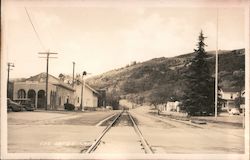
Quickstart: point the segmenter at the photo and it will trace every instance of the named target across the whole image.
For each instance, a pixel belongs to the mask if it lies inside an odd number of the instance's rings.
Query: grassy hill
[[[92,86],[97,89],[106,89],[108,95],[128,99],[137,103],[149,102],[147,101],[151,93],[155,93],[164,91],[166,97],[169,98],[174,97],[178,99],[183,93],[184,86],[183,81],[183,75],[187,70],[187,66],[190,62],[190,60],[194,57],[194,53],[189,53],[178,56],[169,58],[164,57],[156,58],[140,63],[135,63],[132,65],[110,71],[94,77],[88,79],[87,82]],[[244,49],[239,49],[235,50],[227,50],[219,51],[219,86],[228,88],[235,87],[233,82],[233,72],[241,70],[245,71],[245,53]],[[211,75],[214,76],[215,64],[215,52],[209,50],[207,60],[209,62],[210,66]]]

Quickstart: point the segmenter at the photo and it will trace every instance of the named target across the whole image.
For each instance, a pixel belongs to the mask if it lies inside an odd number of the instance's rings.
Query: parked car
[[[17,111],[22,111],[23,107],[22,105],[12,101],[11,99],[7,98],[7,110],[10,111],[19,112]]]
[[[64,105],[64,109],[70,111],[74,111],[75,107],[73,104],[69,103],[65,103]]]
[[[17,103],[21,104],[26,111],[34,111],[35,110],[35,106],[34,105],[30,99],[19,99],[15,100]]]
[[[240,112],[238,108],[232,108],[231,110],[230,108],[229,114],[236,115],[240,115]]]
[[[111,106],[106,106],[107,109],[112,110],[113,110],[113,107]]]

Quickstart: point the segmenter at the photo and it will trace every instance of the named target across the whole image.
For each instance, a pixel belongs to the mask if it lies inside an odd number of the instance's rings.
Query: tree
[[[154,91],[153,91],[148,98],[148,100],[152,106],[153,104],[156,110],[157,108],[158,113],[159,116],[160,112],[160,111],[158,107],[157,107],[159,103],[160,104],[165,102],[164,98],[165,99],[164,95],[161,93]]]
[[[58,76],[61,81],[64,81],[65,79],[65,75],[61,73],[60,72],[59,76]]]
[[[244,89],[245,85],[245,70],[244,72],[241,68],[240,70],[236,71],[233,72],[233,84],[237,89],[239,93],[239,97],[237,97],[237,99],[235,101],[236,106],[239,107],[240,107],[240,104],[244,102],[242,102],[242,97],[241,97],[243,89]]]
[[[77,83],[75,84],[79,85],[81,84],[81,74],[76,74],[75,82],[73,83]]]
[[[107,106],[112,106],[114,110],[120,109],[119,108],[119,99],[120,101],[119,93],[113,89],[112,91],[106,93],[106,102]]]
[[[172,99],[175,95],[174,96],[174,91],[172,87],[169,85],[164,85],[166,86],[162,86],[153,90],[152,91],[148,97],[148,102],[152,105],[154,105],[155,109],[159,110],[158,111],[158,115],[160,111],[158,107],[156,107],[160,104],[167,103],[167,102],[172,100]]]
[[[208,63],[206,60],[207,55],[205,51],[205,47],[206,45],[204,42],[205,38],[201,30],[199,37],[199,40],[197,45],[198,49],[195,49],[195,57],[191,60],[191,64],[188,67],[187,73],[185,75],[185,81],[186,87],[184,96],[182,100],[183,106],[184,104],[184,108],[188,113],[190,115],[194,115],[198,113],[204,113],[202,112],[211,113],[213,112],[214,104],[214,78],[211,76]]]

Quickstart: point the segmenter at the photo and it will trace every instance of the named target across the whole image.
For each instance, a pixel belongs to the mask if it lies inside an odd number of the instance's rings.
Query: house
[[[81,96],[81,94],[83,98],[83,106],[93,107],[97,107],[97,96],[98,92],[91,88],[90,86],[86,85],[76,85],[73,87],[70,85],[65,83],[59,79],[49,74],[48,79],[48,89],[47,104],[48,104],[47,108],[53,110],[63,110],[64,108],[64,104],[67,103],[71,103],[75,105],[75,106],[79,108],[80,106]],[[15,100],[20,99],[27,98],[31,99],[33,103],[34,103],[36,108],[41,109],[45,108],[46,102],[46,73],[41,73],[39,74],[31,77],[19,82],[14,82],[13,87],[13,99]],[[81,93],[81,86],[83,86],[83,93],[82,95]]]
[[[163,112],[171,112],[169,111],[179,112],[180,110],[180,106],[179,108],[180,102],[179,101],[169,102],[171,101],[167,102],[168,103],[158,105],[159,110]]]
[[[219,93],[220,93],[220,97],[223,101],[222,108],[222,110],[228,110],[230,108],[234,108],[235,106],[235,100],[238,96],[239,98],[239,93],[238,89],[232,88],[220,88]]]

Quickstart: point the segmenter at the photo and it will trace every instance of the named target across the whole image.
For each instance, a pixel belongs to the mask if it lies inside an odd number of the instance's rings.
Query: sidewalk
[[[195,121],[195,120],[208,122],[211,123],[217,123],[229,125],[238,126],[242,126],[243,122],[243,115],[236,115],[222,114],[215,118],[214,116],[200,116],[186,117],[182,115],[175,114],[171,115],[171,113],[162,112],[159,114],[166,116],[179,120],[183,120],[186,121],[191,120]]]
[[[161,117],[162,116],[165,116],[174,119],[184,121],[190,121],[192,120],[203,121],[211,123],[215,123],[229,125],[238,126],[242,126],[243,124],[243,115],[230,115],[226,113],[222,113],[216,118],[213,116],[203,116],[187,117],[184,113],[170,112],[160,112]],[[152,110],[152,108],[148,107],[147,107],[136,108],[142,112],[149,114],[155,112],[154,114],[157,114],[157,110]]]
[[[243,115],[218,115],[218,117],[216,118],[211,116],[203,117],[199,116],[201,117],[192,117],[189,119],[194,120],[202,120],[212,123],[219,123],[233,125],[240,126],[238,125],[242,126],[243,122]]]

